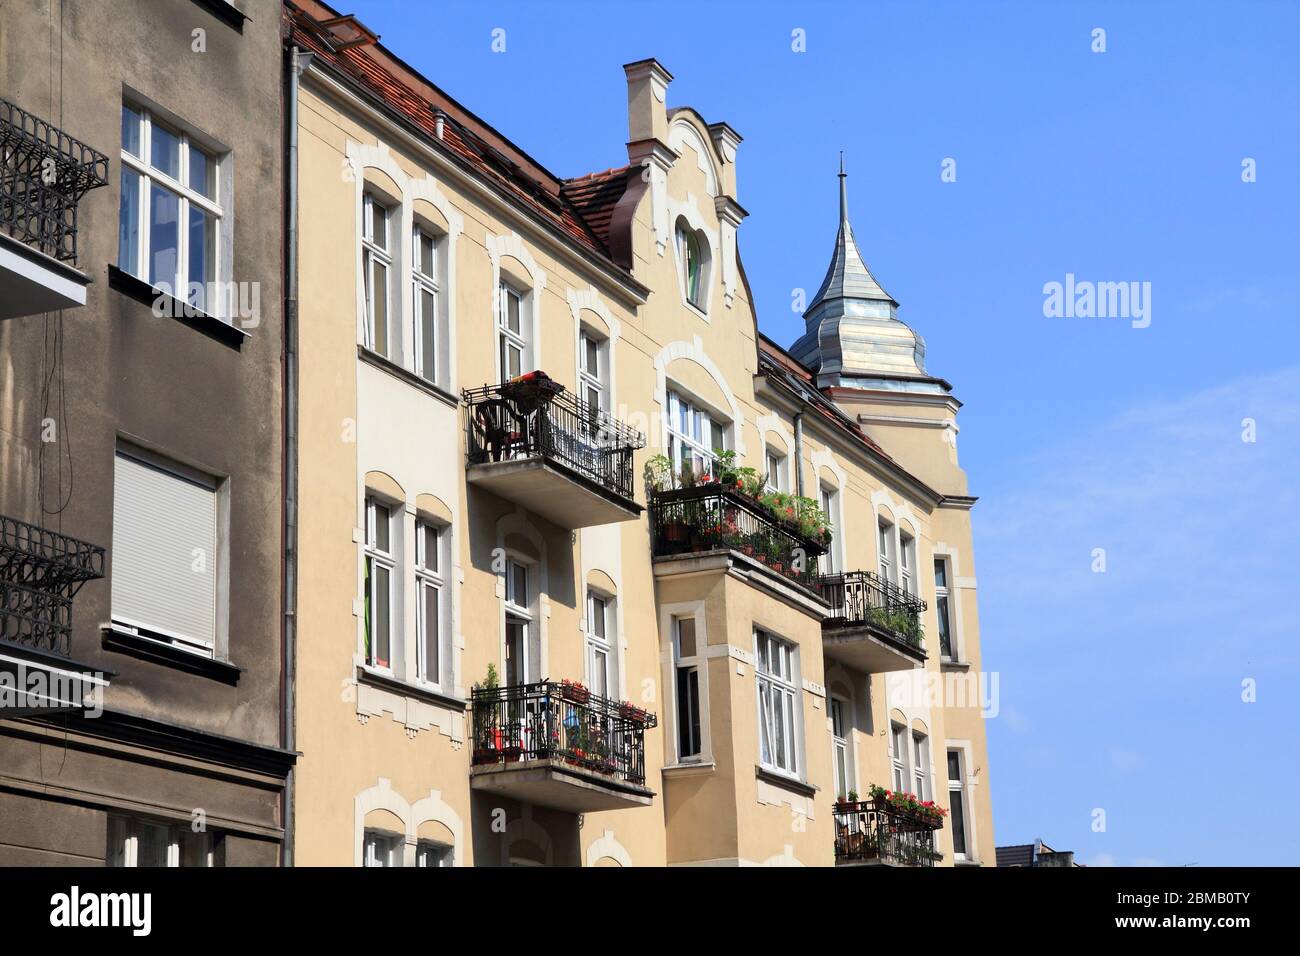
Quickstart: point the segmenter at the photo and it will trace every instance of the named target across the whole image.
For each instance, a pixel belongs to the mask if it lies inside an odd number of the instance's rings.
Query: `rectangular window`
[[[684,397],[671,390],[668,394],[669,410],[667,427],[668,433],[668,455],[675,470],[679,474],[687,468],[697,476],[710,473],[716,458],[715,452],[728,448],[728,436],[726,427]]]
[[[608,410],[608,401],[607,386],[608,382],[607,365],[608,342],[596,338],[584,330],[580,336],[580,358],[579,381],[580,397],[593,419],[597,419],[600,412]]]
[[[501,381],[507,381],[525,372],[528,359],[528,332],[523,297],[520,293],[503,282],[498,289],[498,358]]]
[[[907,779],[906,760],[907,752],[905,727],[895,724],[891,724],[891,754],[892,776],[892,789],[896,792],[906,792],[907,786]]]
[[[678,743],[678,762],[698,760],[702,752],[699,673],[703,661],[702,648],[697,647],[696,623],[694,617],[679,617],[674,619],[674,655],[676,691],[676,719]]]
[[[511,686],[525,684],[530,680],[532,663],[528,658],[529,631],[532,617],[530,607],[528,573],[528,567],[512,560],[506,563],[506,627],[505,642],[506,664],[506,685]]]
[[[415,372],[432,383],[438,380],[437,366],[438,358],[438,318],[440,290],[437,263],[439,242],[429,233],[416,226],[413,235],[413,302],[415,357]]]
[[[588,596],[587,629],[587,659],[589,686],[594,694],[607,698],[613,696],[611,621],[612,608],[607,598],[589,591]]]
[[[122,111],[121,192],[119,212],[118,267],[204,312],[230,321],[216,282],[220,279],[218,250],[223,228],[223,198],[218,191],[220,161],[215,153],[196,143],[189,133],[173,128],[146,109],[124,104]]]
[[[770,490],[779,491],[788,491],[788,484],[786,473],[786,457],[769,448],[766,452],[767,485]]]
[[[111,575],[112,622],[137,633],[205,657],[215,657],[218,613],[217,573],[219,557],[217,482],[189,469],[118,450],[115,459]]]
[[[451,867],[453,863],[453,847],[425,840],[420,840],[417,846],[417,867]]]
[[[365,829],[364,834],[364,867],[401,867],[403,862],[404,837],[381,830]]]
[[[950,660],[955,658],[952,638],[952,623],[950,607],[950,594],[948,584],[948,564],[945,558],[935,558],[934,563],[936,606],[941,657]]]
[[[916,595],[917,589],[914,578],[914,573],[916,557],[915,546],[915,539],[909,536],[900,534],[899,567],[899,585],[910,594]]]
[[[215,865],[214,838],[210,831],[196,832],[188,825],[162,823],[122,816],[110,816],[108,822],[107,855],[106,864],[110,867],[211,867]]]
[[[832,728],[833,768],[835,777],[836,797],[847,798],[849,791],[853,788],[850,771],[849,747],[848,702],[838,697],[830,697],[829,706]]]
[[[953,749],[947,752],[950,812],[950,823],[953,837],[954,855],[956,859],[966,859],[968,855],[965,790],[962,751]]]
[[[393,604],[393,585],[397,562],[394,551],[393,515],[390,506],[374,498],[366,498],[365,585],[366,612],[365,616],[366,660],[369,665],[386,669],[392,667]]]
[[[919,800],[924,801],[930,799],[928,748],[926,736],[918,733],[913,733],[913,769],[914,787],[913,791]]]
[[[893,526],[882,520],[879,525],[878,538],[879,570],[880,577],[884,580],[896,583],[893,558],[894,549],[893,542]]]
[[[797,734],[799,719],[797,708],[799,697],[795,673],[795,646],[763,631],[759,630],[755,632],[757,668],[756,672],[761,764],[769,769],[793,776],[799,773]]]
[[[394,267],[389,241],[389,210],[377,199],[368,193],[363,196],[362,243],[362,261],[366,316],[366,347],[385,357],[396,361],[398,343],[391,334],[389,317],[391,309],[392,291],[391,277]]]
[[[820,507],[828,523],[832,526],[834,536],[830,545],[822,559],[823,572],[827,574],[839,573],[840,563],[836,553],[839,546],[840,536],[838,524],[838,490],[828,485],[820,485]]]
[[[445,529],[422,520],[416,524],[416,558],[415,579],[417,596],[418,674],[420,679],[435,686],[442,686],[443,635],[447,616],[444,612],[443,539],[446,535]]]

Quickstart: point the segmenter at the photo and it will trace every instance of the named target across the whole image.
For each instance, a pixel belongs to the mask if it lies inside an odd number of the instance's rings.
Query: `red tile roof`
[[[608,199],[615,186],[603,180],[594,201],[583,189],[572,190],[569,185],[589,178],[565,181],[554,176],[521,150],[378,43],[364,42],[349,47],[320,22],[337,17],[337,13],[319,0],[285,0],[282,31],[286,41],[314,55],[364,92],[377,98],[432,139],[438,141],[476,171],[505,189],[514,199],[614,266],[608,250],[609,213],[618,198]],[[582,202],[587,202],[596,217],[599,230],[586,220]],[[443,118],[442,137],[438,136],[438,118]]]
[[[609,233],[614,208],[625,192],[629,177],[633,171],[630,165],[562,181],[561,194],[578,209],[585,221],[605,247],[609,249]]]

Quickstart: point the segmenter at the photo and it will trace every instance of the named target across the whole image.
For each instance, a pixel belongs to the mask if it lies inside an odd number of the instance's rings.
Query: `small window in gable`
[[[707,312],[710,262],[709,245],[701,231],[692,229],[684,219],[679,219],[676,228],[676,241],[678,264],[682,280],[684,294],[687,301],[701,312]]]

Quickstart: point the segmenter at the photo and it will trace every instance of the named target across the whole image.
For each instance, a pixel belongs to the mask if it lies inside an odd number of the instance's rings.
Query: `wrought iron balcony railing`
[[[931,867],[943,857],[935,849],[934,832],[942,827],[941,822],[878,806],[872,802],[838,802],[833,809],[835,832],[835,862],[877,862],[899,866]]]
[[[819,577],[818,585],[823,597],[831,606],[831,614],[824,622],[824,626],[871,625],[884,630],[903,642],[919,649],[922,645],[923,635],[920,616],[927,608],[926,602],[897,585],[870,571],[851,571]]]
[[[537,759],[558,759],[586,770],[642,786],[646,780],[644,731],[657,725],[656,716],[631,705],[596,696],[580,685],[543,681],[538,683],[473,689],[474,764],[502,764]]]
[[[651,495],[651,523],[653,552],[657,557],[727,548],[742,553],[806,587],[815,589],[818,581],[817,560],[826,550],[825,543],[804,537],[795,527],[779,521],[773,514],[751,499],[724,488],[720,483],[657,491]]]
[[[103,548],[12,518],[0,515],[0,640],[68,656],[70,650],[72,600],[85,581],[103,577],[105,552]]]
[[[75,264],[77,256],[77,206],[86,192],[107,184],[108,158],[49,123],[0,98],[0,228],[15,238],[58,260]]]
[[[467,454],[469,465],[512,461],[539,457],[570,471],[627,502],[634,502],[633,452],[645,445],[644,435],[604,412],[591,407],[541,373],[532,373],[506,383],[464,391],[462,396],[466,406]]]

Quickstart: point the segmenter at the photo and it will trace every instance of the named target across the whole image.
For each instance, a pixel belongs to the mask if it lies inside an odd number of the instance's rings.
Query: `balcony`
[[[835,830],[835,860],[837,865],[874,865],[920,867],[931,867],[943,857],[935,848],[934,832],[942,827],[941,821],[892,809],[873,802],[855,802],[841,801],[833,807]]]
[[[474,749],[471,788],[495,793],[535,805],[577,813],[650,805],[654,794],[646,786],[644,732],[657,725],[657,717],[631,705],[597,697],[580,685],[544,681],[532,684],[474,688],[472,697]]]
[[[820,577],[818,587],[825,601],[831,605],[830,615],[823,621],[823,646],[825,656],[865,673],[881,673],[922,667],[926,659],[920,615],[926,610],[926,603],[911,593],[870,571],[853,571]]]
[[[92,674],[89,667],[70,659],[73,599],[86,581],[103,577],[105,549],[6,516],[0,516],[0,672],[13,677],[8,687],[0,683],[0,715],[9,716],[84,708],[95,689],[106,685],[102,675]]]
[[[642,434],[600,411],[594,410],[540,372],[535,372],[503,384],[465,391],[468,480],[565,528],[574,529],[637,519],[643,509],[635,501],[633,482],[633,452],[646,444]]]
[[[793,524],[781,521],[754,499],[715,483],[654,491],[651,500],[651,526],[653,554],[657,557],[673,557],[721,550],[743,556],[745,561],[816,594],[818,588],[817,559],[827,550],[823,542],[806,536]]]
[[[107,184],[108,162],[107,157],[6,100],[0,98],[0,320],[84,305],[89,278],[77,270],[77,207],[86,192]]]

